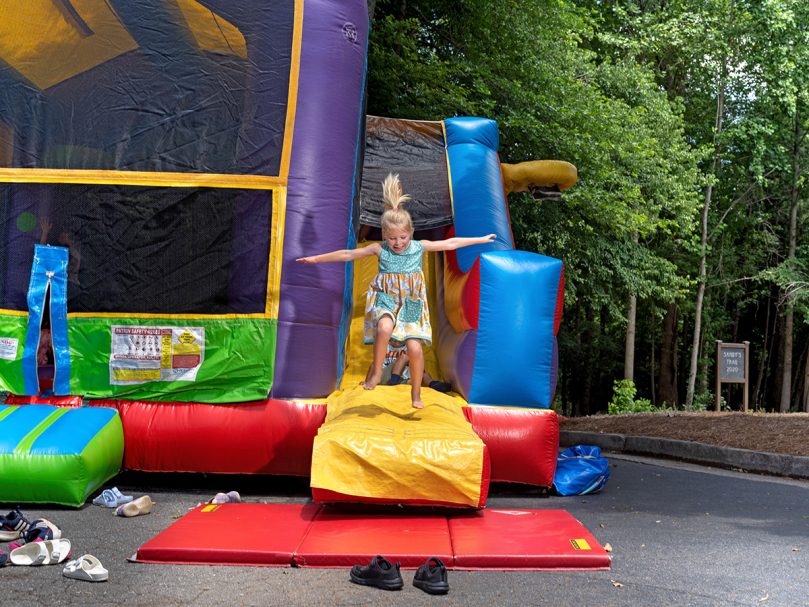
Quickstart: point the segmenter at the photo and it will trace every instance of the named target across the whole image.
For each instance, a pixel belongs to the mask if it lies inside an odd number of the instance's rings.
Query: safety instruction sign
[[[8,360],[12,361],[16,360],[18,348],[18,339],[5,337],[0,337],[0,360]]]
[[[205,340],[204,327],[175,327],[112,325],[111,330],[110,383],[114,385],[124,385],[137,384],[155,381],[195,381],[197,373],[204,359],[204,344]]]

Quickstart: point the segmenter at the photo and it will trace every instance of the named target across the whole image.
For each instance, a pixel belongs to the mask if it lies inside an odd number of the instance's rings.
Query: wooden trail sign
[[[749,340],[741,343],[727,343],[717,340],[717,356],[715,406],[716,411],[720,411],[720,395],[722,383],[743,383],[743,412],[748,412],[749,374]]]

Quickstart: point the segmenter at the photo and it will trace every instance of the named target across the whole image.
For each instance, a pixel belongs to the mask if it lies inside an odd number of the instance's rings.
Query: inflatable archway
[[[490,478],[550,486],[558,442],[556,418],[549,410],[556,378],[555,337],[561,314],[563,270],[561,261],[514,249],[505,194],[531,183],[567,188],[575,181],[575,168],[565,163],[523,167],[505,177],[497,156],[498,130],[491,120],[460,117],[432,123],[367,118],[363,110],[368,21],[365,0],[301,0],[285,2],[203,0],[83,1],[7,7],[0,25],[0,388],[10,393],[7,404],[32,402],[115,407],[123,423],[126,468],[146,470],[311,474],[316,497],[482,506]],[[435,234],[478,235],[495,231],[498,241],[427,259],[435,345],[427,360],[434,375],[450,381],[458,396],[428,395],[425,419],[397,412],[407,398],[400,386],[358,392],[354,387],[369,354],[352,335],[370,267],[335,264],[309,267],[293,262],[302,255],[355,246],[363,226],[375,228],[375,177],[389,170],[400,172],[416,202],[417,228]],[[359,443],[398,452],[385,462],[358,447]],[[54,360],[42,361],[41,341],[51,335]],[[395,486],[380,479],[400,477]]]

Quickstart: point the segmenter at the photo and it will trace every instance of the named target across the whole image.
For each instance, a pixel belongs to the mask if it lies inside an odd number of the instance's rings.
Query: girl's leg
[[[397,357],[393,364],[392,373],[397,375],[401,375],[405,368],[408,363],[408,358],[406,352],[401,352]]]
[[[411,394],[412,406],[419,409],[424,407],[420,394],[421,387],[424,368],[424,361],[421,340],[417,339],[410,339],[406,341],[409,364],[410,365],[411,387]]]
[[[396,357],[391,366],[391,371],[389,385],[409,384],[409,380],[403,380],[402,375],[407,365],[407,355],[405,351],[401,350],[395,354]]]
[[[365,380],[361,383],[365,389],[370,390],[375,388],[381,379],[382,372],[382,368],[387,351],[389,342],[393,329],[393,320],[388,316],[383,316],[378,323],[374,344],[373,361],[367,372]]]

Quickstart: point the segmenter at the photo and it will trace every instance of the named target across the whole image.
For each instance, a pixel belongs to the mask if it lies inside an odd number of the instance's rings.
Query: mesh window
[[[68,275],[68,312],[224,314],[265,312],[272,202],[272,191],[205,188],[184,188],[51,184],[5,184],[0,188],[0,309],[27,310],[26,297],[35,242],[70,248]]]
[[[444,135],[441,122],[413,121],[367,116],[366,145],[363,169],[360,223],[369,226],[380,227],[381,216],[384,209],[381,184],[388,173],[399,174],[404,190],[413,199],[404,206],[411,215],[416,230],[427,230],[453,224],[453,216],[448,181]]]
[[[39,1],[4,2],[0,22],[0,166],[16,168],[80,169],[278,175],[283,144],[288,94],[294,19],[294,2],[246,0],[237,3],[224,0],[105,0],[85,1],[67,0]]]

